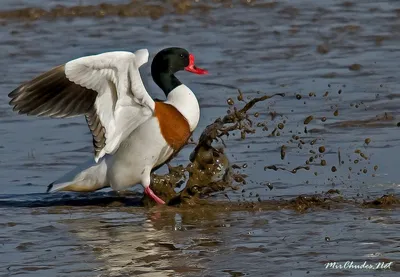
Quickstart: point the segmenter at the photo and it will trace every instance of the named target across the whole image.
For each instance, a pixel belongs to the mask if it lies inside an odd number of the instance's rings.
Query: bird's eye
[[[183,54],[179,54],[181,55],[179,56],[183,58],[185,56]]]

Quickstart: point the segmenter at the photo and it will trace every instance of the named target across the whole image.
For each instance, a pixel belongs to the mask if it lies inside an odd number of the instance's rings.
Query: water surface
[[[249,97],[258,96],[257,91],[269,94],[283,91],[287,96],[257,104],[253,112],[261,114],[254,120],[267,122],[268,131],[259,130],[242,141],[239,134],[229,138],[227,152],[232,162],[249,165],[241,171],[248,175],[245,191],[227,192],[232,201],[256,202],[324,192],[338,188],[346,199],[371,199],[390,193],[398,194],[399,178],[399,99],[398,62],[400,58],[400,7],[397,1],[366,1],[347,2],[326,0],[322,1],[227,1],[164,3],[154,1],[148,2],[164,9],[156,16],[107,16],[46,16],[33,20],[23,14],[19,17],[0,17],[0,66],[1,70],[0,89],[0,226],[0,276],[386,276],[399,276],[398,209],[366,209],[357,204],[346,204],[334,209],[314,209],[302,214],[289,209],[214,209],[199,207],[188,210],[173,208],[142,209],[134,196],[125,201],[108,192],[99,192],[88,196],[43,194],[48,184],[92,155],[91,137],[83,117],[59,120],[21,116],[14,113],[8,104],[7,94],[21,83],[46,70],[80,56],[115,50],[134,50],[147,47],[153,56],[160,49],[171,46],[185,47],[195,54],[198,65],[209,70],[208,77],[180,73],[178,77],[195,92],[202,107],[202,116],[193,138],[198,137],[205,126],[227,112],[226,98],[236,99],[238,87]],[[60,4],[68,6],[99,4],[100,1],[4,1],[1,9],[11,12],[21,8],[32,7],[50,10]],[[313,149],[324,144],[327,166],[313,165],[310,171],[300,170],[295,174],[285,171],[264,170],[265,166],[274,164],[291,168],[304,164]],[[344,262],[348,261],[376,263],[380,261],[395,262],[389,271],[324,269],[327,261]],[[149,67],[142,69],[146,86],[154,97],[163,98],[162,92],[149,80]],[[174,164],[187,163],[191,147],[186,147],[175,160]],[[285,119],[285,126],[280,132],[280,136],[268,137],[272,130]],[[293,135],[299,135],[306,143],[301,150],[296,141],[290,142]],[[304,133],[304,119],[312,114],[316,119],[307,125],[308,133]],[[284,144],[288,146],[285,160],[281,160],[280,148]],[[367,161],[354,152],[357,148],[368,156]],[[316,137],[319,143],[314,147],[308,143]],[[271,122],[270,112],[276,112],[278,116]],[[222,194],[215,197],[214,201],[227,199]],[[268,181],[274,186],[272,190],[265,186]],[[344,163],[338,162],[338,150]],[[336,172],[331,171],[332,166],[338,167]],[[366,146],[365,138],[372,141]]]

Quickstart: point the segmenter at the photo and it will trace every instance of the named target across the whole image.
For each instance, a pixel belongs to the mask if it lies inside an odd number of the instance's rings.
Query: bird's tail
[[[106,179],[107,165],[104,157],[97,165],[92,158],[90,160],[79,166],[59,179],[52,183],[48,185],[47,192],[52,193],[52,192],[63,191],[88,192],[95,191],[108,186],[107,177]]]

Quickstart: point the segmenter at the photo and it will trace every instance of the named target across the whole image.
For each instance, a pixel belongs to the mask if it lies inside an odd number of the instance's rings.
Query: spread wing
[[[96,162],[106,154],[112,154],[117,150],[121,142],[135,129],[153,115],[155,104],[144,87],[138,68],[148,61],[149,53],[145,48],[134,53],[120,51],[79,58],[57,67],[23,84],[9,94],[10,102],[14,110],[22,114],[62,118],[71,117],[84,114],[89,127],[92,133]]]

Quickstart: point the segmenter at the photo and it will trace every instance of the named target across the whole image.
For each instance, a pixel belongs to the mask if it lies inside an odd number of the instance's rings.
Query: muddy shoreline
[[[301,213],[319,210],[339,210],[351,207],[365,209],[380,209],[397,210],[400,206],[400,196],[391,194],[384,195],[375,199],[365,198],[346,198],[337,190],[330,190],[323,194],[303,195],[288,199],[276,199],[257,201],[244,201],[216,200],[194,198],[189,202],[172,203],[166,207],[152,205],[155,209],[160,210],[172,208],[177,208],[177,211],[194,210],[233,211],[264,211],[293,210]],[[61,209],[71,207],[92,207],[116,208],[143,207],[143,201],[140,194],[128,193],[121,195],[111,192],[107,193],[86,194],[64,193],[62,197],[58,197],[54,196],[50,197],[46,194],[39,194],[35,195],[38,200],[13,200],[13,197],[4,197],[0,202],[0,208],[52,208],[56,207]]]

